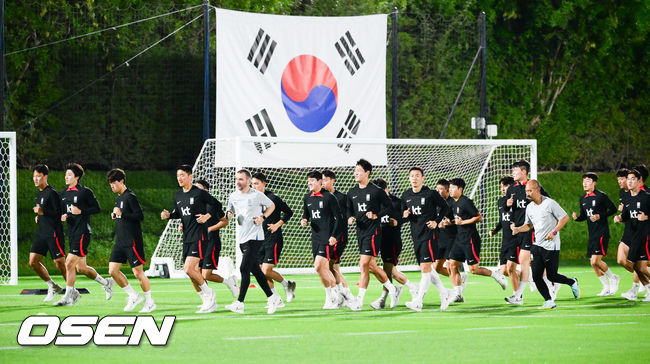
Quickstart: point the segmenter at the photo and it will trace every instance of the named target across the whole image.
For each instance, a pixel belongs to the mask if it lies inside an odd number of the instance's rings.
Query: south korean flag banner
[[[258,136],[306,139],[321,138],[341,138],[341,144],[248,143],[241,147],[240,162],[251,167],[290,167],[352,165],[361,157],[379,165],[386,165],[386,150],[385,145],[352,144],[349,139],[358,138],[386,139],[385,91],[387,15],[377,15],[350,17],[299,17],[248,13],[216,9],[216,140],[242,136]],[[229,142],[216,148],[224,149],[217,163],[222,166],[233,166],[235,157],[225,149],[233,147]]]

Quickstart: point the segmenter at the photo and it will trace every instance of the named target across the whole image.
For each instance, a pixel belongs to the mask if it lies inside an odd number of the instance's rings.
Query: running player
[[[46,268],[41,262],[44,256],[49,252],[52,259],[65,280],[66,276],[65,259],[65,246],[63,238],[63,227],[61,221],[62,212],[61,207],[60,197],[56,190],[48,184],[49,167],[41,164],[33,167],[33,181],[38,190],[35,203],[33,210],[36,215],[35,220],[38,225],[38,230],[35,235],[33,243],[30,250],[29,260],[29,264],[41,279],[47,283],[48,287],[48,293],[43,302],[48,302],[53,300],[56,294],[62,294],[64,289],[52,280]]]
[[[629,252],[630,224],[626,222],[624,225],[624,231],[622,237],[620,238],[617,253],[617,263],[633,274],[633,284],[631,289],[621,294],[622,297],[633,300],[637,300],[637,294],[640,284],[637,274],[634,272],[633,263],[627,260],[627,257]],[[627,175],[629,174],[630,170],[626,168],[622,168],[617,171],[617,182],[620,188],[619,193],[619,205],[618,209],[621,213],[624,207],[628,202],[630,195],[627,185]]]
[[[595,189],[598,177],[595,173],[588,172],[583,175],[583,180],[582,184],[586,195],[580,198],[580,216],[575,212],[571,213],[574,221],[587,221],[588,227],[588,240],[587,255],[590,259],[591,265],[603,286],[602,291],[596,296],[608,296],[613,295],[617,292],[620,280],[620,276],[613,274],[606,264],[602,259],[606,254],[610,237],[609,227],[607,218],[615,214],[617,210],[614,204],[606,194],[599,190]]]
[[[419,167],[412,167],[409,171],[409,181],[412,187],[404,191],[401,197],[402,203],[403,218],[407,219],[410,223],[411,237],[413,242],[414,252],[421,271],[421,277],[417,296],[405,305],[414,311],[421,311],[424,297],[431,283],[438,289],[441,303],[440,310],[444,310],[449,306],[450,292],[443,285],[437,272],[431,268],[434,261],[443,257],[438,247],[435,231],[438,225],[447,214],[449,207],[446,202],[437,191],[430,189],[424,185],[425,177],[423,169]]]
[[[139,304],[144,301],[144,305],[139,312],[144,313],[152,312],[156,306],[151,296],[150,283],[143,270],[145,262],[145,256],[141,225],[144,218],[144,214],[135,194],[125,186],[125,172],[120,169],[112,169],[107,174],[106,178],[113,192],[118,194],[111,216],[116,222],[116,243],[112,249],[109,261],[109,273],[117,284],[128,294],[127,305],[123,308],[126,312],[131,311]],[[139,281],[144,294],[144,298],[131,287],[125,275],[119,269],[127,260],[134,275]]]
[[[276,294],[273,281],[279,282],[284,288],[287,302],[293,301],[295,294],[296,282],[285,279],[279,272],[272,269],[278,264],[283,247],[283,236],[281,226],[287,223],[293,215],[291,208],[278,196],[266,188],[267,184],[267,178],[263,173],[259,172],[252,175],[252,187],[265,195],[272,201],[275,206],[273,211],[263,223],[263,228],[265,236],[263,245],[260,251],[261,263],[261,268],[265,275],[272,292]]]
[[[215,211],[215,216],[211,216],[205,224],[208,228],[206,251],[200,263],[201,273],[205,280],[223,284],[227,286],[235,299],[239,292],[236,277],[233,273],[229,277],[225,278],[215,272],[218,268],[218,264],[222,245],[219,231],[229,223],[221,207]],[[195,186],[209,193],[210,184],[205,180],[200,179],[194,182]],[[198,292],[200,288],[195,286]]]
[[[360,272],[359,291],[356,301],[350,306],[360,310],[369,282],[369,275],[371,271],[375,276],[388,290],[391,302],[391,309],[397,305],[397,291],[383,270],[378,268],[376,258],[381,248],[381,230],[379,217],[389,214],[391,203],[386,193],[368,180],[372,170],[372,164],[364,159],[359,159],[354,169],[354,178],[358,185],[351,188],[347,194],[347,212],[349,225],[356,223],[356,230],[360,254]]]
[[[475,206],[472,200],[463,194],[465,186],[465,181],[461,178],[454,178],[450,180],[450,196],[455,200],[451,207],[454,215],[454,223],[457,227],[457,236],[450,252],[451,269],[450,272],[451,280],[457,297],[462,296],[461,279],[458,270],[463,261],[466,261],[472,274],[477,275],[490,276],[505,290],[507,283],[506,277],[496,270],[492,271],[484,267],[479,266],[480,257],[481,240],[476,227],[477,223],[482,221],[482,216]]]
[[[307,180],[310,193],[305,194],[303,201],[303,213],[300,226],[306,227],[310,223],[312,234],[311,233],[312,252],[314,259],[314,267],[320,278],[326,292],[326,297],[323,309],[337,309],[344,298],[335,291],[336,281],[330,269],[329,262],[333,259],[334,247],[337,241],[336,237],[341,235],[341,231],[344,226],[344,222],[340,220],[341,214],[336,198],[330,193],[322,188],[322,174],[318,171],[308,172]]]
[[[457,227],[451,222],[454,218],[451,206],[455,200],[449,196],[449,181],[446,179],[439,179],[436,184],[436,190],[447,203],[449,208],[447,214],[438,225],[436,230],[437,234],[438,248],[442,257],[441,259],[436,259],[433,263],[433,267],[438,273],[449,277],[449,253],[454,243],[457,233]],[[464,302],[462,294],[466,286],[468,276],[467,272],[461,271],[459,273],[461,277],[461,296],[455,296],[456,302]],[[436,213],[440,214],[440,210]]]
[[[216,292],[210,288],[201,273],[199,265],[206,253],[208,230],[207,223],[212,216],[217,216],[218,211],[222,209],[221,203],[207,192],[198,188],[192,184],[192,167],[186,164],[177,167],[177,181],[180,188],[173,196],[174,207],[171,213],[165,209],[161,212],[161,219],[181,219],[183,238],[183,257],[184,263],[183,270],[189,277],[193,285],[200,287],[198,293],[203,303],[197,313],[205,313],[214,312],[217,308],[216,299]]]
[[[84,173],[83,167],[76,163],[71,163],[65,166],[65,182],[68,187],[62,194],[62,206],[65,211],[61,216],[61,221],[67,222],[69,245],[69,253],[66,259],[66,291],[64,297],[55,303],[54,306],[74,305],[80,297],[79,293],[74,287],[77,271],[98,282],[105,289],[107,301],[112,297],[114,282],[112,278],[104,279],[91,267],[86,264],[86,257],[91,240],[90,215],[100,213],[100,206],[92,190],[79,183]]]

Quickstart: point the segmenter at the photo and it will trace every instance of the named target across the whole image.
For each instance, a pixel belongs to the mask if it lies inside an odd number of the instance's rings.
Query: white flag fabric
[[[350,17],[299,17],[248,13],[216,9],[216,139],[243,136],[259,136],[307,139],[312,138],[342,138],[342,144],[318,145],[318,151],[308,144],[257,143],[243,146],[240,163],[253,167],[288,167],[352,165],[360,158],[365,158],[376,164],[386,164],[385,146],[344,144],[346,138],[386,138],[385,91],[387,15],[377,15]],[[235,161],[220,157],[218,164],[231,167]],[[222,148],[230,148],[232,144],[224,144]]]

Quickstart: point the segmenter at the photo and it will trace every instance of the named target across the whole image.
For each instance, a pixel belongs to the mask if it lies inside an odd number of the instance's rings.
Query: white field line
[[[277,339],[281,339],[292,338],[301,337],[301,335],[283,335],[279,336],[267,336],[247,337],[231,337],[223,338],[223,340],[256,340]]]
[[[531,326],[512,326],[508,327],[486,327],[468,328],[463,329],[465,330],[492,330],[511,329],[515,329],[528,328]]]
[[[614,322],[610,323],[595,323],[579,324],[574,325],[576,326],[604,326],[617,325],[621,325],[638,324],[638,322]]]
[[[405,330],[403,331],[393,331],[373,332],[358,332],[344,333],[344,335],[357,336],[374,335],[395,334],[401,334],[414,333],[418,331],[414,330]]]
[[[0,347],[0,350],[8,350],[19,349],[23,349],[25,348],[20,346],[17,346],[13,347]]]

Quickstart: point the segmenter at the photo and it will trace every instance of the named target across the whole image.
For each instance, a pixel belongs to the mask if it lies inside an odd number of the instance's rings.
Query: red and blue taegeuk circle
[[[335,78],[326,63],[313,55],[299,55],[291,60],[284,69],[281,80],[281,91],[283,105],[291,122],[299,129],[305,132],[317,132],[326,126],[331,120],[337,108],[338,98],[337,83]]]

